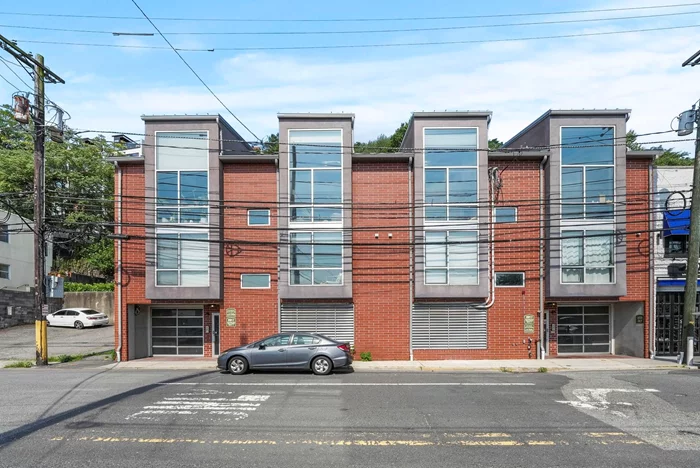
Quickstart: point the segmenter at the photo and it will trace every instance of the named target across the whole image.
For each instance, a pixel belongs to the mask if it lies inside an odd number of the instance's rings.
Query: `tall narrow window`
[[[614,219],[614,197],[615,167],[614,162],[615,132],[613,127],[562,127],[561,132],[561,193],[562,215],[563,219]]]
[[[478,231],[425,231],[425,284],[434,285],[478,285]]]
[[[292,232],[290,236],[290,284],[300,286],[307,285],[339,285],[343,283],[342,256],[342,232]]]

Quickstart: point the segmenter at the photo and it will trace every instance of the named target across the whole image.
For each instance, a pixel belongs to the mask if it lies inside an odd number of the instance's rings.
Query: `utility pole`
[[[695,332],[695,316],[697,297],[697,285],[700,254],[700,111],[693,106],[692,113],[692,120],[697,128],[691,204],[691,214],[689,230],[688,257],[686,280],[684,292],[683,325],[683,340],[685,348],[686,365],[692,365],[693,359]],[[682,64],[683,67],[700,65],[700,50]],[[681,135],[684,129],[680,129],[679,133]],[[690,123],[690,130],[694,124]]]
[[[45,207],[45,138],[46,134],[45,117],[45,96],[44,85],[46,80],[52,83],[66,83],[61,78],[45,66],[43,56],[38,55],[34,57],[17,46],[16,43],[0,35],[0,47],[21,63],[33,69],[34,89],[34,111],[32,117],[34,128],[34,255],[35,282],[34,287],[35,296],[34,307],[36,352],[36,365],[48,365],[48,352],[46,315],[48,311],[46,296],[45,246],[45,231],[44,227]]]

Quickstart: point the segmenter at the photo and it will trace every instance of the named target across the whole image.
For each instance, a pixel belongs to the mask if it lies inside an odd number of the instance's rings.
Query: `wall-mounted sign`
[[[644,316],[642,315],[637,315],[636,318],[636,324],[643,324],[644,322]]]
[[[529,334],[534,334],[535,332],[535,315],[531,314],[528,314],[524,315],[524,333]]]
[[[226,314],[226,326],[229,327],[235,327],[236,325],[236,309],[234,308],[228,308],[225,310]]]

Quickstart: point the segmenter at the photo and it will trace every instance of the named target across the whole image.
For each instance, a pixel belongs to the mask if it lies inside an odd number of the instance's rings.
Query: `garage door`
[[[558,350],[559,354],[574,353],[610,353],[610,315],[608,306],[567,306],[558,308]]]
[[[152,355],[203,355],[203,309],[151,309],[151,333]]]
[[[487,310],[482,308],[475,308],[469,304],[459,303],[418,303],[413,305],[412,316],[412,349],[487,349]]]
[[[280,332],[304,331],[318,333],[340,341],[354,342],[354,309],[352,304],[281,304]]]

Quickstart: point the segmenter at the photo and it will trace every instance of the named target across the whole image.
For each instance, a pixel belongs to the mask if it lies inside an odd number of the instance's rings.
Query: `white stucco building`
[[[0,289],[14,289],[27,290],[34,285],[34,255],[33,232],[27,225],[23,219],[17,215],[0,210]],[[46,273],[50,271],[52,267],[53,250],[51,242],[47,242],[46,251]],[[30,221],[26,220],[30,227],[34,224]]]

